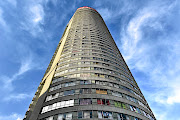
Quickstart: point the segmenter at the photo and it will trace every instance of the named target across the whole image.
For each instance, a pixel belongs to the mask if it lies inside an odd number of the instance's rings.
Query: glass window
[[[41,113],[44,113],[48,111],[48,106],[45,107],[44,106]]]
[[[127,114],[126,116],[126,119],[129,120],[130,120],[130,118]]]
[[[75,82],[67,82],[69,83],[65,83],[64,86],[64,87],[73,86],[75,85]]]
[[[120,102],[114,102],[115,107],[122,107],[122,103]]]
[[[96,81],[95,80],[96,84],[100,84],[100,81]]]
[[[97,104],[106,105],[110,105],[110,101],[105,99],[97,99]]]
[[[98,111],[98,118],[103,118],[101,113],[102,112]]]
[[[142,113],[141,112],[139,108],[136,108],[136,112],[138,113]]]
[[[112,113],[111,112],[99,111],[98,112],[98,118],[113,119],[112,117]]]
[[[81,72],[80,77],[90,77],[90,73],[82,73]]]
[[[72,120],[72,113],[67,113],[66,116],[66,120]]]
[[[138,120],[139,119],[135,117],[134,120]]]
[[[64,91],[64,94],[65,96],[70,95],[74,95],[75,94],[75,90],[71,90],[67,91]]]
[[[70,105],[70,101],[65,101],[65,107],[71,106]]]
[[[91,93],[91,89],[80,89],[80,94],[90,94]]]
[[[69,105],[72,106],[74,105],[74,100],[70,100]]]
[[[81,111],[79,112],[78,113],[78,118],[92,118],[92,111]]]
[[[128,120],[130,119],[126,119],[126,115],[121,113],[119,113],[117,114],[118,120]]]
[[[79,112],[78,113],[78,118],[82,118],[82,111],[81,111]]]
[[[52,106],[52,109],[55,109],[56,108],[56,104],[55,102]]]
[[[112,94],[113,96],[122,97],[122,94],[117,92],[112,92]]]
[[[56,120],[72,120],[72,113],[66,113],[64,114],[60,114],[58,115],[58,119]]]
[[[60,107],[62,107],[60,108],[65,107],[65,101],[61,101],[63,102],[60,102]]]
[[[87,105],[92,104],[92,100],[90,99],[80,99],[79,102],[80,105]]]
[[[123,102],[122,105],[123,109],[126,109],[126,106]]]
[[[52,95],[48,96],[47,95],[46,101],[48,101],[52,99]]]
[[[59,101],[56,105],[56,109],[60,108],[60,103]]]
[[[64,117],[63,114],[59,114],[58,117],[58,119],[56,120],[63,120]]]
[[[112,87],[114,85],[112,83],[108,83],[110,84],[108,85]]]
[[[114,84],[115,89],[116,88],[118,88],[120,87],[116,84]]]
[[[48,105],[48,111],[51,111],[52,110],[52,106],[54,105],[50,105],[49,107]]]
[[[107,94],[107,90],[96,90],[96,93],[99,94]]]
[[[49,117],[44,120],[53,120],[53,116]]]
[[[79,82],[81,83],[79,84],[84,85],[91,84],[91,80],[84,80]]]

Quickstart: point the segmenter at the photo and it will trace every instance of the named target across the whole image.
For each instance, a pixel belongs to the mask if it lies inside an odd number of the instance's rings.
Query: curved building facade
[[[74,120],[78,119],[85,120],[100,120],[104,119],[111,120],[109,119],[118,120],[154,120],[156,119],[153,114],[130,71],[115,43],[108,29],[99,13],[95,9],[88,7],[80,7],[75,13],[68,24],[61,39],[49,65],[43,78],[25,116],[24,120]]]

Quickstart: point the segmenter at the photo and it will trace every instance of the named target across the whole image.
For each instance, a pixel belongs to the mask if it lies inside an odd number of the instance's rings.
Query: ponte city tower
[[[77,10],[69,22],[65,30],[41,82],[25,115],[24,120],[75,120],[79,119],[84,120],[151,120],[156,120],[149,106],[137,84],[124,60],[111,35],[107,27],[100,14],[95,9],[88,7],[82,7],[77,9]]]

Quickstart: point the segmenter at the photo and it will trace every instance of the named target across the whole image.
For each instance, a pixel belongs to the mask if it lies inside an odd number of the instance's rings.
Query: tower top
[[[85,8],[91,9],[97,12],[95,9],[87,6],[84,6],[77,9],[77,10]]]

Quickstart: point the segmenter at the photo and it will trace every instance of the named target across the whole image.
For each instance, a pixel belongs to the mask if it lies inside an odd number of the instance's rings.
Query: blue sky
[[[179,114],[180,108],[180,26],[180,0],[106,0],[1,0],[0,3],[0,85],[1,83],[0,92],[0,120],[22,120],[26,111],[39,84],[54,52],[65,28],[70,19],[78,7],[87,6],[95,8],[103,17],[112,35],[127,63],[145,97],[158,120],[180,120]]]

